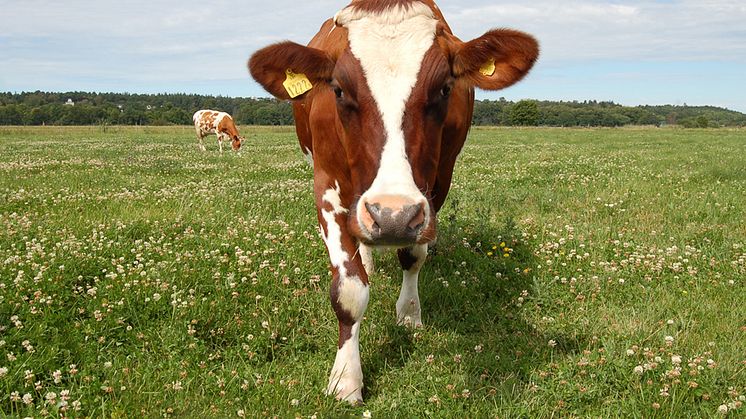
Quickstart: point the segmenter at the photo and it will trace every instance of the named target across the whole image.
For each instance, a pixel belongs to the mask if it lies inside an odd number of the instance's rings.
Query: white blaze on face
[[[406,104],[416,83],[425,54],[432,47],[435,37],[437,22],[431,9],[423,3],[415,2],[408,7],[396,6],[381,13],[372,13],[360,11],[353,6],[343,10],[335,16],[336,21],[347,28],[351,52],[360,61],[370,90],[378,106],[383,122],[386,138],[378,172],[371,186],[364,195],[393,194],[407,196],[415,202],[426,201],[414,182],[412,170],[407,157],[402,123]]]

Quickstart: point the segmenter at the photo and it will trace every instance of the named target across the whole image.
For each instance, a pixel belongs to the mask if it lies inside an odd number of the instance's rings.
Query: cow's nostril
[[[414,232],[418,232],[424,225],[425,218],[424,205],[419,203],[415,208],[414,214],[409,221],[408,225],[408,229]]]
[[[378,221],[380,216],[381,216],[381,208],[380,204],[375,204],[365,203],[366,208],[375,221]]]

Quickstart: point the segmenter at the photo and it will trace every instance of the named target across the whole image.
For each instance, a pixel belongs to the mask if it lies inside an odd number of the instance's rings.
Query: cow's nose
[[[418,233],[423,229],[426,219],[424,202],[414,202],[394,196],[379,196],[364,202],[365,212],[361,218],[362,223],[373,241],[388,244],[406,244],[416,242]]]

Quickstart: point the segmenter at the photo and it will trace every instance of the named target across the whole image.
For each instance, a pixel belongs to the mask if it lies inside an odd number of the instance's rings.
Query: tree
[[[18,105],[6,105],[4,106],[0,106],[0,125],[21,125],[23,122],[23,117]]]
[[[522,126],[534,126],[538,124],[540,114],[538,104],[536,101],[528,100],[521,100],[510,108],[509,118],[511,125]]]

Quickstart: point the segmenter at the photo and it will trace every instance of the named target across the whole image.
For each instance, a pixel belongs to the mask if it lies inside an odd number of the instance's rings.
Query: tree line
[[[53,92],[0,93],[0,125],[190,125],[193,112],[200,109],[215,109],[230,113],[239,125],[293,125],[291,103],[268,98],[238,98],[189,94],[145,94],[76,92],[54,93]],[[746,126],[746,114],[712,106],[623,106],[612,102],[596,101],[546,101],[524,100],[514,102],[501,98],[497,100],[478,100],[475,104],[473,119],[474,125],[497,126],[544,126],[577,127],[592,126],[615,127],[629,125],[677,125],[685,127],[727,127]]]

